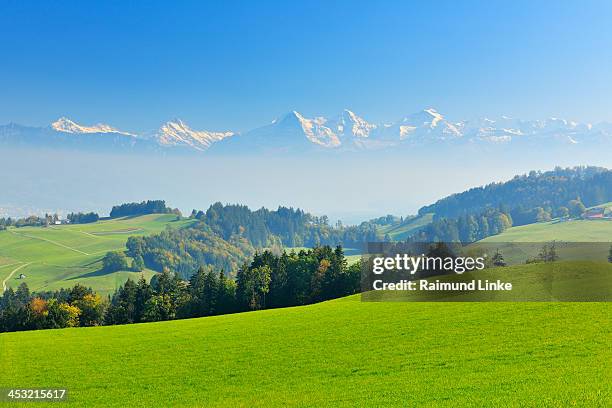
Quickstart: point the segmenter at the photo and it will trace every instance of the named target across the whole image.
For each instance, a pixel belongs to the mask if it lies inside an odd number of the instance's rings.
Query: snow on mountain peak
[[[166,146],[176,146],[191,147],[197,150],[203,151],[207,149],[214,143],[223,139],[234,135],[234,132],[221,132],[199,131],[193,130],[185,123],[179,119],[174,119],[163,124],[160,128],[155,136],[159,144]]]
[[[428,108],[404,118],[399,126],[400,139],[403,140],[410,136],[418,135],[422,138],[426,135],[443,140],[449,138],[453,138],[462,136],[459,126],[448,121],[435,108]]]
[[[371,124],[361,117],[357,115],[352,111],[348,109],[344,109],[343,113],[340,120],[341,123],[338,124],[338,128],[341,133],[346,132],[347,128],[350,124],[350,130],[352,135],[356,137],[363,138],[367,138],[373,130],[377,128],[377,125]]]
[[[76,134],[106,133],[116,133],[125,135],[134,136],[132,134],[125,132],[120,131],[108,125],[104,124],[98,124],[91,126],[84,126],[80,125],[69,119],[65,117],[61,117],[50,125],[55,130],[60,132]]]
[[[334,130],[324,125],[327,121],[325,118],[319,117],[312,119],[308,119],[296,111],[292,111],[292,113],[299,123],[306,137],[313,143],[326,147],[338,147],[341,143],[337,135],[332,131]]]

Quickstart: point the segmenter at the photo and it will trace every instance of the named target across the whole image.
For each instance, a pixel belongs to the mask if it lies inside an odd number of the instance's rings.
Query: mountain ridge
[[[82,125],[64,116],[46,127],[33,127],[11,123],[0,126],[0,145],[34,145],[58,147],[66,146],[79,147],[105,147],[109,149],[179,151],[200,153],[208,151],[229,152],[283,152],[317,150],[365,150],[406,146],[453,145],[519,145],[524,144],[541,146],[545,143],[566,146],[578,146],[592,144],[612,144],[612,124],[603,122],[599,124],[583,123],[560,118],[552,118],[541,120],[523,120],[506,116],[453,121],[434,108],[430,107],[391,122],[373,123],[349,109],[344,109],[338,115],[308,117],[295,110],[280,116],[268,124],[242,133],[227,130],[223,131],[196,130],[180,119],[173,119],[165,122],[156,130],[139,134],[120,130],[108,124]]]

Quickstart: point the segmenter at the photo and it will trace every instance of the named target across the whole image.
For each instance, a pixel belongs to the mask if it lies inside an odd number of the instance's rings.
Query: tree
[[[539,222],[547,222],[551,220],[551,216],[550,213],[545,210],[541,207],[536,208],[536,221]]]
[[[115,251],[111,251],[107,252],[102,261],[103,266],[103,270],[107,272],[114,272],[122,270],[128,270],[127,258],[123,252]]]
[[[75,306],[81,311],[80,316],[80,326],[96,326],[100,325],[104,322],[105,306],[101,298],[98,294],[86,294],[83,298],[73,302],[73,306]]]
[[[575,199],[577,200],[571,200],[568,204],[570,215],[575,218],[580,217],[586,210],[586,208],[580,199]]]
[[[133,258],[132,263],[131,270],[136,272],[140,272],[144,270],[145,267],[143,258],[139,255],[138,255]]]
[[[48,328],[56,328],[75,327],[79,326],[79,316],[81,312],[79,308],[64,302],[60,302],[54,298],[49,300],[47,306],[48,310],[47,325]]]
[[[143,317],[143,321],[160,321],[173,319],[175,316],[175,310],[172,304],[170,296],[166,294],[161,294],[159,295],[154,295],[147,301],[145,305]]]
[[[543,262],[553,262],[558,261],[559,257],[556,250],[556,244],[553,240],[553,242],[549,244],[544,244],[540,251],[538,255],[538,260],[542,261]]]
[[[239,272],[237,278],[237,290],[240,298],[244,305],[251,310],[257,310],[265,307],[265,295],[269,292],[270,284],[271,269],[268,265],[252,268],[245,265]]]
[[[501,253],[498,248],[492,259],[492,262],[494,266],[499,267],[503,267],[507,265],[504,258],[502,253]]]
[[[612,244],[609,251],[608,260],[611,264],[612,262]]]
[[[218,275],[214,274],[212,270],[201,267],[200,268],[197,273],[193,275],[190,281],[189,289],[191,296],[191,314],[194,316],[207,316],[216,314],[218,302],[219,301],[218,297],[220,289],[220,284]]]
[[[562,206],[557,209],[556,216],[560,218],[565,218],[569,217],[570,213],[569,209],[567,207],[563,206]]]

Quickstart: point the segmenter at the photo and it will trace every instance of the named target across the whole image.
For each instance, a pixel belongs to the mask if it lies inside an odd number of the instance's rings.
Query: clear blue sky
[[[63,114],[85,124],[104,122],[127,130],[140,131],[156,128],[162,121],[179,116],[198,129],[227,129],[244,130],[261,125],[294,108],[308,115],[336,113],[346,106],[374,121],[393,120],[431,105],[453,118],[506,114],[529,119],[556,116],[588,121],[612,121],[612,2],[494,1],[405,2],[325,1],[112,2],[3,0],[0,6],[0,123],[15,122],[43,126]]]

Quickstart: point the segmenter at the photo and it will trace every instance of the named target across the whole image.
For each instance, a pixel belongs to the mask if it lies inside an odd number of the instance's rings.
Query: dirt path
[[[3,280],[2,285],[2,292],[3,294],[6,290],[7,289],[6,284],[11,277],[18,271],[23,268],[31,264],[33,262],[29,262],[31,263],[28,263],[21,265],[15,269],[9,274],[7,278]]]

